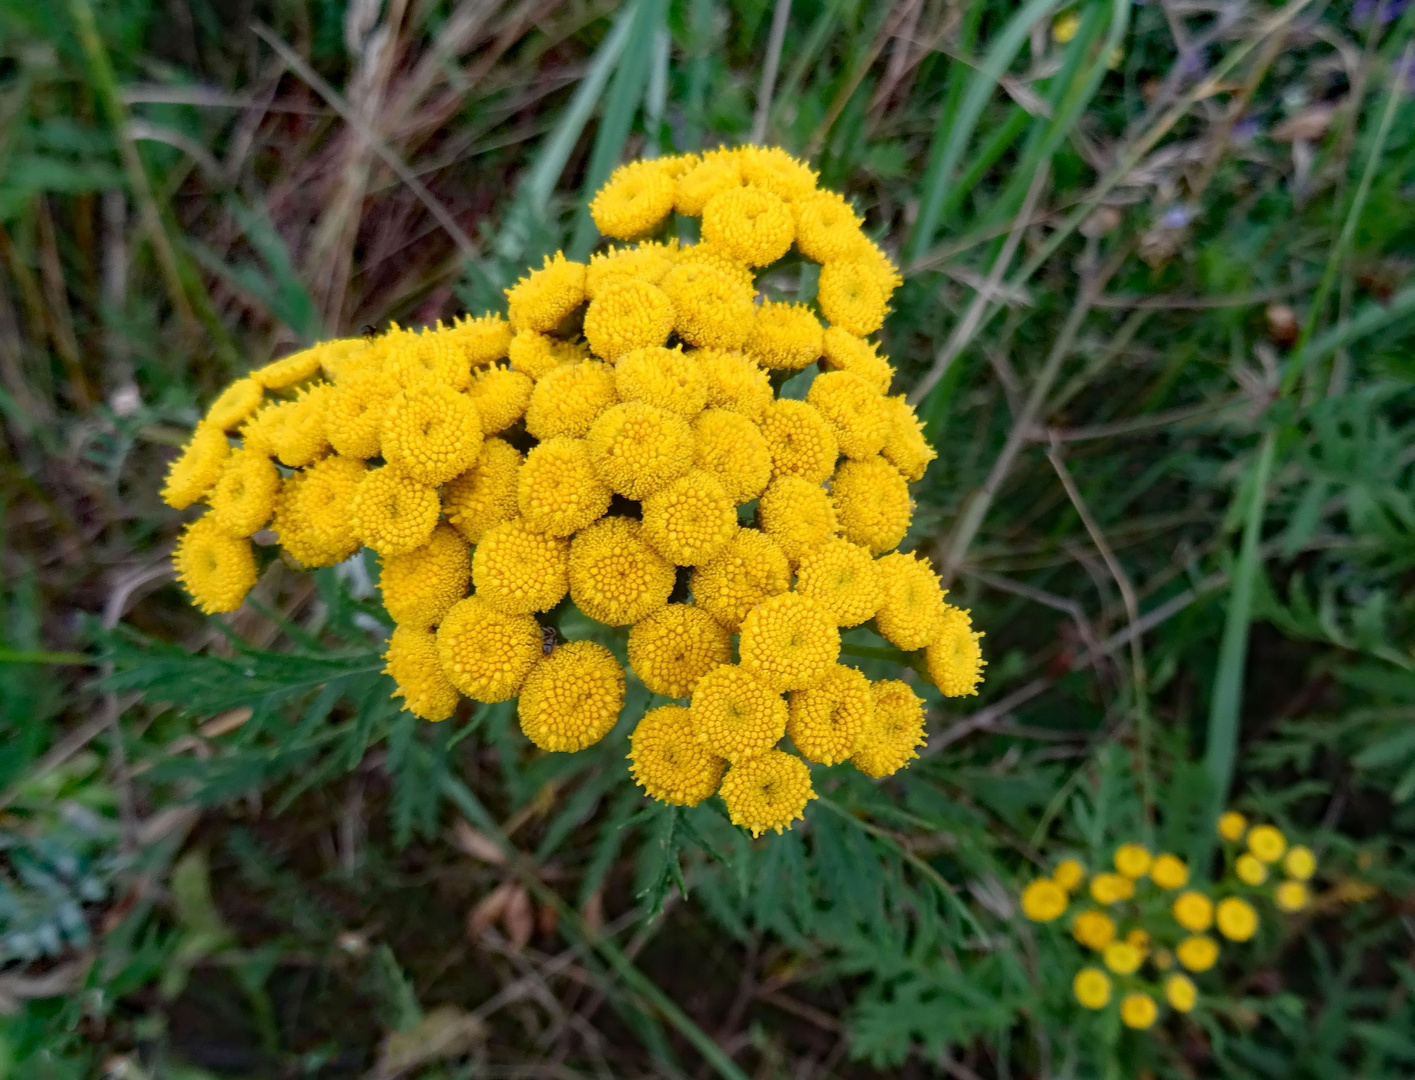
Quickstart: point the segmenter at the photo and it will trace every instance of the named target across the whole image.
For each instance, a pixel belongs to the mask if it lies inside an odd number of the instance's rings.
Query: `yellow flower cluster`
[[[1051,923],[1065,915],[1075,899],[1080,901],[1070,920],[1070,933],[1077,943],[1097,954],[1099,962],[1080,967],[1072,982],[1074,996],[1087,1009],[1105,1009],[1118,993],[1120,1021],[1134,1029],[1148,1029],[1159,1018],[1161,999],[1177,1012],[1188,1013],[1197,1006],[1200,994],[1192,976],[1211,970],[1221,956],[1218,937],[1241,944],[1256,936],[1261,922],[1253,902],[1272,868],[1280,863],[1288,877],[1269,894],[1278,909],[1291,914],[1309,904],[1307,882],[1317,870],[1311,849],[1289,845],[1281,832],[1272,825],[1249,826],[1244,816],[1231,810],[1220,817],[1218,833],[1228,844],[1229,873],[1209,891],[1191,886],[1189,868],[1181,858],[1169,853],[1154,855],[1139,842],[1122,843],[1113,854],[1113,869],[1089,875],[1081,862],[1067,857],[1058,863],[1050,876],[1031,881],[1021,893],[1021,913],[1032,922]],[[1080,898],[1084,886],[1092,904]]]
[[[517,698],[522,730],[541,749],[570,752],[595,743],[614,726],[624,699],[624,673],[612,653],[591,641],[545,646],[539,618],[569,599],[589,619],[628,630],[628,664],[651,691],[686,703],[651,709],[631,737],[631,773],[651,797],[688,806],[720,791],[733,821],[754,834],[788,828],[814,796],[807,762],[853,764],[873,778],[905,767],[923,741],[923,701],[902,681],[873,682],[840,661],[840,630],[869,622],[898,649],[923,652],[922,665],[946,696],[975,694],[985,666],[968,611],[950,606],[928,561],[895,551],[912,522],[910,488],[935,456],[905,398],[889,395],[894,370],[867,336],[880,328],[899,275],[842,196],[819,189],[811,169],[777,148],[747,147],[631,163],[617,170],[589,206],[602,233],[627,243],[596,254],[587,265],[556,254],[507,290],[508,314],[323,344],[259,369],[224,391],[173,466],[163,495],[178,509],[205,500],[212,511],[188,528],[175,555],[182,581],[205,612],[233,611],[258,576],[250,538],[268,527],[291,561],[306,567],[331,565],[368,546],[380,556],[382,601],[396,625],[386,660],[406,708],[432,721],[450,717],[462,696],[489,703]],[[797,303],[758,299],[755,273],[790,252],[821,263],[818,293]],[[683,244],[662,235],[673,213],[701,218],[701,243]],[[816,364],[805,400],[777,397],[782,381]]]

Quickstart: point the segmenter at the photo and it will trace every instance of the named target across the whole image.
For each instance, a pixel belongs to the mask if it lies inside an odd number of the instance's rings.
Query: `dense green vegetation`
[[[0,1077],[357,1076],[1399,1076],[1415,1070],[1411,903],[1415,893],[1415,396],[1415,4],[1103,3],[632,0],[624,5],[484,0],[0,0],[0,731]],[[481,707],[434,726],[397,711],[379,660],[386,628],[362,563],[297,575],[277,563],[239,614],[203,621],[172,582],[166,560],[183,519],[156,497],[165,465],[215,391],[238,373],[321,337],[505,308],[500,291],[547,251],[585,255],[597,239],[584,202],[621,159],[754,138],[801,153],[858,207],[907,278],[881,337],[937,448],[905,546],[928,554],[987,636],[988,678],[978,699],[930,700],[929,746],[909,770],[878,784],[843,766],[820,769],[805,826],[751,842],[713,802],[673,813],[642,798],[625,771],[626,724],[580,755],[532,753],[507,707]],[[1201,978],[1202,1007],[1138,1033],[1072,999],[1081,950],[1063,930],[1022,920],[1017,893],[1065,853],[1102,869],[1116,844],[1134,838],[1210,867],[1214,819],[1226,805],[1276,824],[1319,854],[1314,905],[1293,917],[1265,909],[1260,933]]]

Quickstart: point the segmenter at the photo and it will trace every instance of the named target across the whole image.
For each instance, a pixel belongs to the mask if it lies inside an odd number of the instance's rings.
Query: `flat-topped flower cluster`
[[[679,701],[649,710],[631,736],[632,775],[653,798],[690,806],[720,791],[734,822],[754,833],[790,826],[814,795],[806,762],[848,762],[875,778],[903,768],[923,741],[923,702],[903,680],[872,681],[840,660],[840,630],[869,622],[901,651],[924,651],[924,667],[947,696],[974,694],[984,665],[968,611],[949,605],[928,561],[896,550],[912,520],[910,488],[936,456],[905,398],[888,394],[895,372],[868,336],[880,328],[899,275],[843,197],[819,188],[808,166],[775,148],[749,147],[630,163],[617,170],[590,205],[600,231],[625,243],[578,263],[557,254],[507,290],[508,314],[319,345],[251,372],[220,395],[173,466],[163,495],[175,508],[205,502],[209,511],[186,529],[174,556],[180,579],[204,612],[233,611],[258,578],[251,537],[268,527],[290,560],[306,568],[334,565],[366,546],[380,555],[382,600],[395,625],[386,662],[406,708],[431,721],[451,716],[461,695],[483,703],[516,699],[524,734],[545,751],[579,751],[606,736],[622,710],[625,675],[610,649],[589,640],[556,645],[536,619],[569,599],[591,620],[628,629],[628,663],[650,691]],[[755,274],[789,253],[821,264],[812,302],[760,298]],[[702,219],[698,244],[662,238],[674,213]],[[777,396],[785,376],[815,370],[804,400]],[[777,747],[787,734],[799,757]]]

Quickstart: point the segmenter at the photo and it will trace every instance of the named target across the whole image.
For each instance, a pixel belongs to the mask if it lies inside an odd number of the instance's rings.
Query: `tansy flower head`
[[[472,561],[472,581],[478,596],[497,609],[510,614],[526,614],[549,610],[559,603],[568,590],[569,541],[536,531],[522,518],[516,518],[494,527],[485,534],[475,550]]]
[[[1090,883],[1090,895],[1098,903],[1109,905],[1130,899],[1134,893],[1134,884],[1131,879],[1120,874],[1105,872],[1094,875]]]
[[[458,691],[447,678],[438,659],[435,633],[421,626],[407,625],[394,628],[384,658],[386,662],[385,673],[391,676],[398,686],[391,696],[404,698],[403,708],[421,718],[431,721],[445,720],[452,715],[459,699]]]
[[[329,396],[325,417],[325,434],[335,452],[344,456],[365,459],[376,457],[381,453],[381,434],[383,419],[392,400],[399,392],[396,381],[379,367],[361,372],[339,382]]]
[[[690,419],[702,411],[706,402],[707,389],[706,378],[695,359],[685,356],[681,350],[655,347],[634,350],[620,357],[615,366],[615,387],[622,401],[640,401],[669,410]]]
[[[471,367],[461,349],[457,348],[439,321],[435,329],[425,329],[417,333],[407,333],[385,354],[384,369],[402,388],[407,389],[423,383],[432,383],[460,391],[468,385]]]
[[[682,265],[702,265],[711,266],[735,279],[755,297],[756,293],[755,277],[750,268],[721,248],[706,241],[680,248],[677,254],[677,264]],[[664,281],[666,285],[670,279],[666,276]]]
[[[299,562],[310,568],[331,565],[352,556],[359,549],[360,541],[353,519],[354,498],[368,471],[362,460],[333,455],[284,480],[277,505],[274,527],[282,547]]]
[[[600,415],[617,402],[614,369],[605,363],[589,361],[579,364],[559,367],[545,374],[535,385],[525,414],[527,431],[540,441],[559,437],[582,438]]]
[[[868,547],[877,554],[892,551],[904,537],[912,520],[912,504],[904,477],[880,456],[862,461],[846,460],[839,467],[832,482],[832,498],[843,534],[849,539]]]
[[[695,736],[710,752],[731,761],[756,756],[768,752],[785,733],[788,711],[781,697],[740,666],[722,664],[702,675],[693,691],[690,712],[691,725]]]
[[[1247,833],[1247,845],[1253,856],[1265,863],[1275,863],[1282,857],[1287,847],[1286,839],[1279,829],[1271,825],[1263,824],[1254,827]]]
[[[827,492],[818,484],[793,475],[783,475],[774,480],[760,498],[758,509],[763,531],[777,543],[790,562],[796,563],[811,551],[838,535],[838,526],[833,505]]]
[[[1190,971],[1203,972],[1213,967],[1219,955],[1219,945],[1210,937],[1200,934],[1196,934],[1183,939],[1175,949],[1175,955],[1181,965]]]
[[[946,697],[974,696],[986,663],[981,657],[980,640],[983,635],[973,630],[969,612],[949,605],[945,605],[944,618],[937,637],[926,648],[925,659],[930,678]],[[1139,860],[1127,857],[1127,865],[1132,870]],[[1122,869],[1127,876],[1136,877],[1143,875],[1143,869],[1138,875]]]
[[[1166,853],[1156,857],[1149,870],[1150,879],[1159,887],[1167,891],[1182,888],[1188,881],[1189,873],[1187,865],[1175,855]]]
[[[580,351],[571,344],[541,333],[523,331],[515,334],[508,349],[508,359],[510,367],[535,381],[561,366],[580,362],[585,358]]]
[[[1097,951],[1103,951],[1116,937],[1116,927],[1114,921],[1105,913],[1096,909],[1088,909],[1077,914],[1072,922],[1071,929],[1072,935],[1079,943]]]
[[[851,256],[863,245],[864,237],[860,227],[863,222],[843,196],[831,191],[816,190],[793,202],[791,206],[796,224],[796,244],[802,255],[821,264]]]
[[[610,408],[593,423],[587,436],[592,461],[599,475],[612,490],[631,499],[641,500],[668,485],[691,468],[694,450],[693,433],[686,420],[674,413],[642,402],[626,402]]]
[[[753,674],[765,684],[779,691],[802,689],[818,684],[836,662],[840,647],[839,633],[832,617],[815,601],[796,593],[785,593],[762,602],[743,619],[739,644],[742,667]]]
[[[702,347],[729,350],[740,348],[752,331],[755,317],[754,294],[750,279],[707,260],[680,262],[659,283],[672,304],[674,331],[688,344]]]
[[[293,402],[276,403],[267,402],[241,427],[239,434],[244,448],[274,458],[276,454],[275,443],[281,429],[293,410]],[[197,430],[199,431],[206,425],[199,425]]]
[[[880,245],[866,237],[864,246],[856,259],[864,263],[880,288],[883,300],[887,304],[894,290],[903,284],[903,280],[894,262]]]
[[[694,468],[643,500],[643,537],[671,562],[681,566],[698,566],[709,562],[728,543],[739,527],[733,502],[725,493],[721,484],[709,473]]]
[[[479,455],[483,437],[480,419],[475,407],[467,396],[441,384],[429,383],[398,394],[389,405],[381,427],[382,453],[389,466],[399,469],[414,481],[436,487],[462,473]]]
[[[1140,967],[1144,957],[1143,951],[1128,941],[1113,941],[1104,947],[1103,958],[1106,967],[1115,974],[1126,975],[1132,974]]]
[[[1152,862],[1152,855],[1143,845],[1136,843],[1121,844],[1114,854],[1113,861],[1116,871],[1133,880],[1137,880],[1145,876],[1150,869]]]
[[[1207,896],[1199,892],[1191,890],[1179,895],[1171,904],[1171,913],[1180,926],[1192,932],[1197,933],[1207,930],[1213,922],[1213,904]]]
[[[517,330],[528,330],[546,333],[555,329],[561,321],[585,301],[585,265],[567,259],[558,251],[553,257],[547,256],[542,268],[531,272],[506,291],[510,324]]]
[[[1142,992],[1132,992],[1125,995],[1120,1004],[1120,1014],[1122,1022],[1128,1027],[1138,1030],[1147,1029],[1153,1025],[1158,1015],[1158,1008],[1152,996]]]
[[[274,433],[273,442],[276,455],[282,464],[294,468],[307,466],[326,455],[331,450],[326,427],[326,415],[334,390],[332,384],[320,383],[302,391],[296,401],[279,407],[285,414],[283,421]]]
[[[252,372],[251,377],[264,389],[277,391],[286,389],[312,378],[320,372],[323,353],[342,342],[329,342],[305,349],[270,363]],[[355,344],[362,348],[365,343],[355,340]]]
[[[470,369],[487,366],[507,357],[512,334],[510,322],[498,315],[490,313],[477,318],[464,315],[455,320],[450,328],[441,331],[448,343],[460,351],[463,360]]]
[[[630,239],[650,230],[673,210],[676,187],[675,178],[661,159],[630,162],[617,167],[590,203],[590,213],[601,233],[614,238]]]
[[[768,301],[759,306],[743,347],[747,356],[766,368],[789,370],[799,370],[819,359],[823,351],[823,329],[807,305]]]
[[[817,175],[806,164],[779,147],[748,144],[735,149],[742,176],[749,183],[772,192],[788,203],[807,198],[816,190]]]
[[[702,349],[690,354],[698,361],[707,383],[706,403],[708,407],[730,410],[754,421],[760,418],[773,399],[769,375],[759,365],[738,352],[715,349]]]
[[[258,578],[250,543],[245,539],[232,536],[221,529],[212,515],[208,514],[186,526],[174,550],[173,561],[176,576],[200,610],[208,614],[236,611]]]
[[[1236,842],[1242,838],[1247,829],[1247,820],[1244,815],[1235,811],[1227,811],[1220,816],[1217,826],[1217,830],[1220,837],[1231,842]]]
[[[348,378],[370,371],[381,370],[385,361],[386,343],[389,333],[378,337],[337,340],[314,346],[312,351],[318,353],[319,367],[327,378],[337,385]],[[399,330],[398,325],[393,323],[390,332]]]
[[[613,728],[623,704],[625,684],[624,674],[613,654],[605,646],[589,641],[576,641],[558,647],[532,670],[521,689],[518,711],[522,731],[533,744],[547,751],[577,751],[597,743]]]
[[[832,430],[817,410],[805,402],[792,399],[782,399],[772,402],[764,411],[759,422],[772,456],[774,476],[793,475],[817,485],[832,474],[838,454],[838,443]]]
[[[1021,908],[1025,917],[1031,921],[1042,923],[1053,921],[1064,913],[1069,899],[1065,890],[1050,878],[1039,878],[1029,883],[1024,889],[1021,896]]]
[[[465,596],[471,576],[471,556],[467,543],[449,524],[438,524],[426,544],[406,554],[381,559],[379,584],[384,607],[397,625],[424,628],[435,625],[452,605]]]
[[[1310,902],[1309,888],[1303,881],[1287,880],[1279,884],[1274,892],[1274,901],[1277,907],[1284,912],[1293,913],[1303,910]]]
[[[1069,858],[1061,860],[1053,870],[1052,877],[1056,882],[1069,892],[1074,892],[1085,879],[1085,870],[1083,866],[1078,860]]]
[[[1298,844],[1288,850],[1283,860],[1284,870],[1288,876],[1300,881],[1307,881],[1314,875],[1316,867],[1316,860],[1310,848]]]
[[[692,428],[695,440],[694,466],[714,477],[732,503],[739,504],[761,495],[771,478],[772,465],[769,448],[759,428],[743,415],[719,407],[703,411],[693,419]]]
[[[770,597],[788,591],[791,583],[790,565],[780,546],[770,537],[754,529],[744,528],[738,530],[713,559],[693,572],[691,586],[695,601],[730,633],[736,633],[742,621],[753,607]]]
[[[1251,886],[1260,886],[1267,880],[1268,870],[1264,863],[1249,853],[1244,853],[1237,858],[1234,867],[1235,874],[1242,881]]]
[[[1164,989],[1166,999],[1172,1008],[1181,1013],[1187,1013],[1193,1010],[1197,1002],[1197,989],[1193,981],[1186,976],[1176,973],[1165,978]]]
[[[1078,971],[1073,979],[1072,988],[1077,1001],[1086,1008],[1096,1010],[1103,1008],[1109,1003],[1111,996],[1111,979],[1101,970],[1094,967],[1085,967]]]
[[[168,505],[176,509],[183,509],[198,501],[218,482],[226,465],[230,452],[230,445],[224,431],[216,425],[199,424],[180,456],[171,463],[161,496]]]
[[[519,692],[527,676],[542,657],[542,634],[533,616],[508,614],[497,609],[477,595],[458,601],[444,616],[437,632],[438,658],[448,679],[460,692],[477,701],[492,703],[508,700]]]
[[[449,521],[469,543],[477,544],[490,528],[514,516],[518,511],[518,495],[519,473],[522,461],[520,452],[500,438],[489,438],[484,440],[478,459],[466,470],[441,488],[442,507]]]
[[[730,663],[732,656],[731,638],[726,629],[700,607],[686,604],[669,604],[633,625],[629,633],[628,656],[631,668],[651,692],[673,698],[683,698],[691,695],[702,676],[719,665]]]
[[[787,732],[799,752],[808,760],[828,765],[848,760],[860,747],[875,722],[875,707],[872,685],[859,670],[837,664],[814,686],[793,691],[789,697]]]
[[[860,336],[871,334],[880,328],[888,311],[887,296],[876,269],[867,261],[859,258],[845,258],[826,263],[821,269],[817,297],[822,312],[832,324]]]
[[[281,485],[279,471],[267,456],[242,448],[231,453],[218,481],[209,494],[211,513],[217,525],[224,531],[235,537],[249,537],[266,525],[274,512]]]
[[[468,385],[466,395],[475,407],[485,435],[503,431],[526,414],[536,383],[526,374],[501,365],[496,365],[478,370]],[[565,370],[577,370],[578,365]]]
[[[798,758],[779,750],[771,749],[757,756],[737,760],[731,765],[722,781],[720,791],[732,823],[750,831],[754,838],[770,828],[780,833],[802,818],[808,801],[817,797],[812,787],[808,767]]]
[[[612,361],[634,350],[664,344],[674,327],[674,307],[667,292],[655,285],[635,278],[617,277],[603,284],[586,310],[584,321],[585,338],[596,355]]]
[[[868,551],[843,539],[832,539],[804,553],[797,566],[797,591],[817,601],[835,620],[841,628],[856,626],[873,617],[881,602],[881,581],[878,569]]]
[[[647,712],[630,736],[630,771],[635,781],[651,798],[674,805],[695,806],[717,791],[726,766],[726,760],[709,752],[693,735],[689,708],[677,705],[665,705]]]
[[[913,554],[893,553],[883,557],[877,561],[883,587],[881,605],[874,618],[882,636],[903,651],[912,651],[923,648],[936,639],[942,627],[946,609],[944,598],[946,591],[941,589],[939,576],[934,573],[929,563]]]
[[[845,371],[859,376],[879,394],[886,394],[893,380],[894,370],[885,358],[879,355],[877,346],[837,326],[831,326],[824,329],[822,365],[826,370]],[[904,402],[902,397],[893,400]]]
[[[432,486],[413,479],[390,464],[367,472],[359,482],[348,509],[349,521],[353,534],[364,544],[385,556],[405,554],[425,544],[435,528],[441,510],[437,492]]]
[[[586,273],[585,291],[588,298],[594,300],[601,288],[614,278],[627,277],[658,285],[676,264],[677,240],[666,244],[647,242],[625,247],[615,247],[605,252],[592,255]]]
[[[567,537],[603,516],[610,504],[612,494],[592,464],[588,446],[583,439],[559,437],[542,442],[532,449],[520,470],[516,495],[517,506],[531,528],[558,537]]]
[[[610,626],[633,625],[665,605],[675,583],[674,565],[663,558],[642,537],[642,526],[639,521],[616,516],[604,518],[578,533],[571,543],[569,569],[570,594],[577,607],[590,618]]]
[[[735,153],[725,150],[714,150],[704,154],[699,161],[678,177],[675,192],[675,209],[682,214],[695,217],[701,216],[709,199],[722,192],[742,186],[743,182],[740,164]]]
[[[1236,897],[1228,897],[1219,902],[1215,910],[1215,924],[1222,935],[1231,940],[1241,942],[1246,941],[1253,937],[1259,926],[1256,910],[1246,901]]]
[[[885,445],[889,432],[884,398],[860,376],[844,371],[823,372],[815,378],[807,394],[806,401],[817,410],[834,432],[841,453],[852,459],[864,460],[880,453]]]
[[[891,775],[917,756],[917,748],[926,744],[924,703],[905,682],[897,680],[882,680],[871,685],[875,706],[873,722],[867,725],[861,744],[850,759],[858,770],[875,779]]]
[[[790,247],[795,235],[795,224],[787,204],[775,193],[750,185],[725,189],[708,199],[702,210],[702,237],[731,257],[749,266],[765,266],[779,259]]]
[[[204,421],[224,431],[234,431],[256,412],[263,401],[263,387],[254,377],[248,377],[235,381],[224,390],[209,407]]]

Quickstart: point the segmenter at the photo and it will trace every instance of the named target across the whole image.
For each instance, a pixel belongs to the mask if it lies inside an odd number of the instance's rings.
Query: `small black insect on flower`
[[[549,625],[541,626],[543,656],[548,656],[552,654],[558,642],[558,633],[556,627]]]

